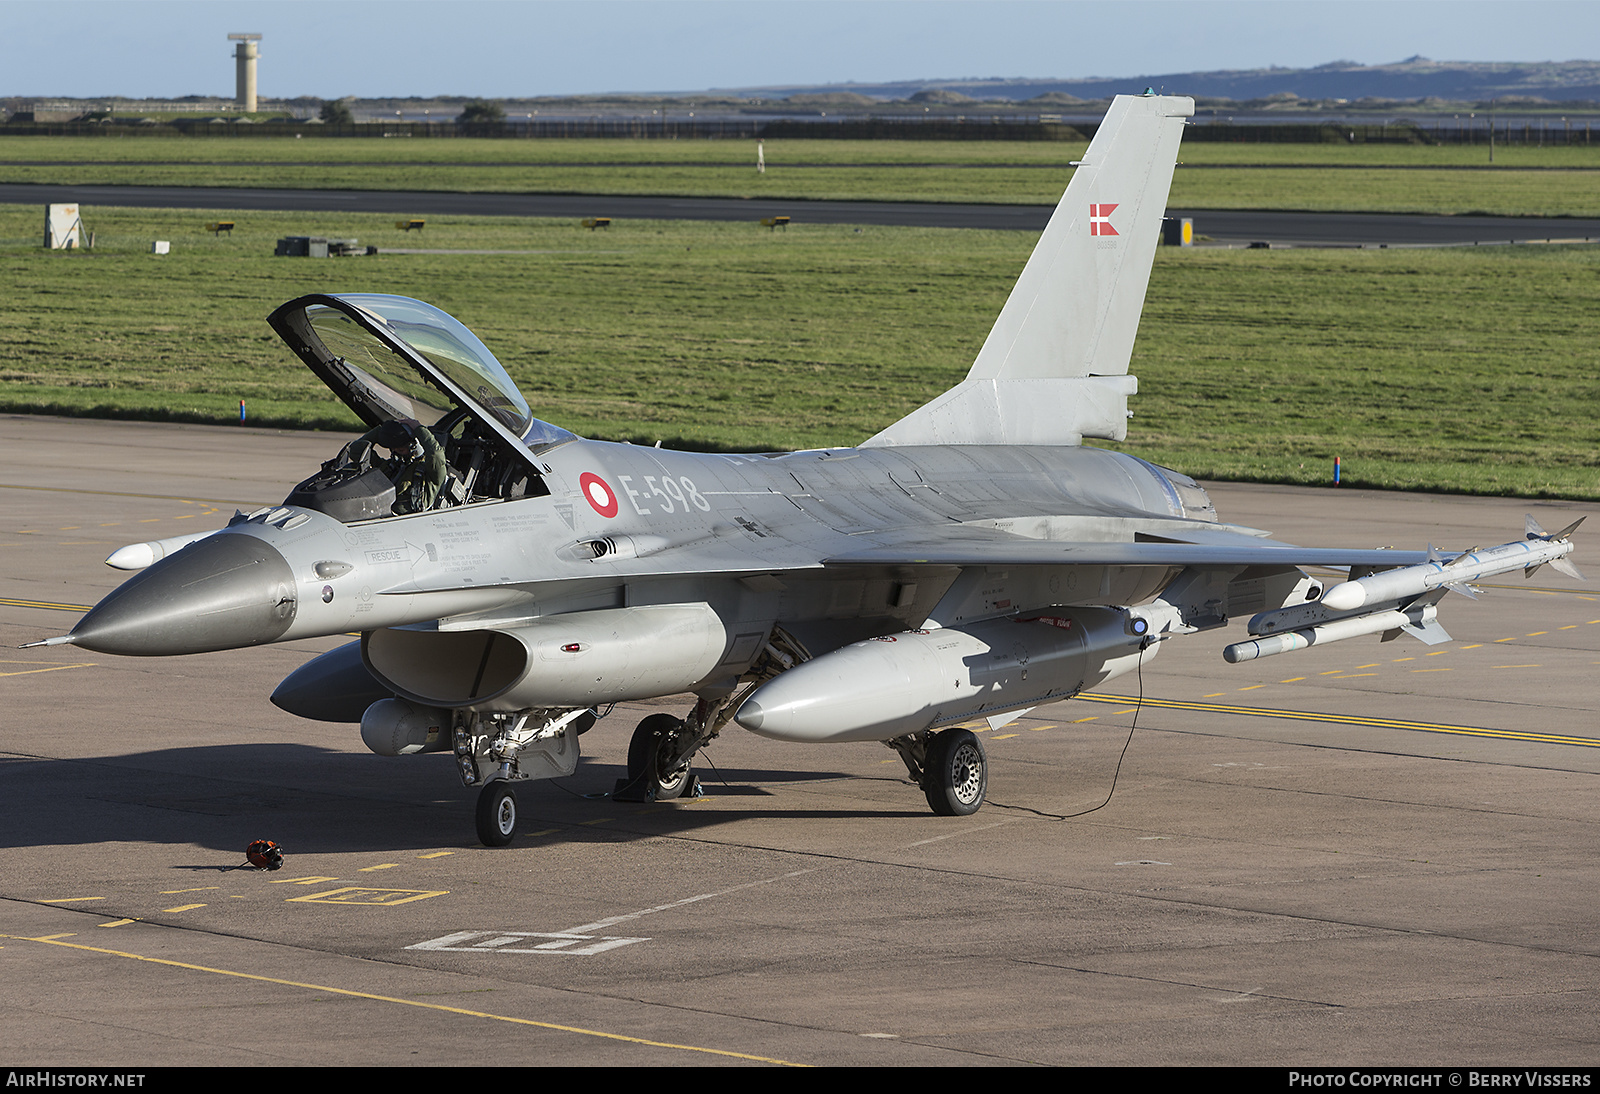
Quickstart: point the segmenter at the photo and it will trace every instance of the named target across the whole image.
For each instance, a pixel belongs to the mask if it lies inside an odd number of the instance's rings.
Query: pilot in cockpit
[[[389,450],[392,455],[387,459],[379,458],[373,461],[394,484],[396,491],[392,512],[397,515],[428,511],[434,507],[447,475],[447,465],[444,449],[432,432],[415,419],[392,419],[371,430],[348,448],[349,458],[356,463],[363,463],[374,445]]]

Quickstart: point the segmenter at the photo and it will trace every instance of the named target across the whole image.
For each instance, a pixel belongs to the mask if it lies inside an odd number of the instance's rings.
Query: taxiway
[[[990,759],[990,802],[972,818],[933,817],[892,752],[879,746],[789,747],[730,729],[697,766],[709,792],[697,802],[626,806],[606,799],[643,706],[620,708],[583,738],[586,758],[573,778],[523,788],[521,835],[510,849],[482,849],[447,756],[381,759],[363,749],[356,728],[299,721],[266,702],[275,682],[335,639],[184,658],[125,659],[17,644],[60,633],[123,578],[100,561],[121,544],[220,526],[233,511],[275,502],[347,439],[333,434],[0,416],[0,801],[0,1042],[13,1063],[115,1066],[297,1064],[1588,1064],[1600,1045],[1600,930],[1592,909],[1600,871],[1600,581],[1504,577],[1478,602],[1449,596],[1440,617],[1457,641],[1443,646],[1361,639],[1231,667],[1219,652],[1242,628],[1173,642],[1143,675],[982,734]],[[1216,485],[1212,494],[1226,519],[1273,529],[1286,541],[1358,546],[1488,545],[1516,537],[1528,510],[1553,529],[1596,506],[1356,491]],[[276,874],[232,869],[256,837],[283,844],[288,863]],[[1600,533],[1578,533],[1574,562],[1600,577]]]
[[[793,216],[794,222],[1042,231],[1054,205],[1029,205],[562,195],[200,187],[0,184],[0,203],[35,204],[70,202],[87,205],[223,210],[276,210],[378,213],[412,216],[612,217],[753,222],[778,215]],[[1197,233],[1223,245],[1257,242],[1286,246],[1428,246],[1600,240],[1600,219],[1196,210],[1173,208],[1168,215],[1193,217]]]

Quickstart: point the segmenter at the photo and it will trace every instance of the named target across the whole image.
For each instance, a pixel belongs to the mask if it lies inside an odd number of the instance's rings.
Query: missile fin
[[[1004,713],[988,716],[986,719],[991,731],[997,730],[1029,713],[1033,708],[1029,707]]]
[[[1436,620],[1426,620],[1420,624],[1408,624],[1400,629],[1428,645],[1435,645],[1451,641],[1451,637]]]
[[[1552,560],[1550,564],[1556,571],[1575,580],[1585,580],[1580,570],[1567,558]]]

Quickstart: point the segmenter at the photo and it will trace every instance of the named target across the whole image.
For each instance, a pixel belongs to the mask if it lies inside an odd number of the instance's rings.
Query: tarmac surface
[[[716,220],[756,220],[784,214],[797,222],[1043,231],[1054,205],[794,201],[693,198],[237,188],[0,184],[0,203],[35,204],[70,202],[88,205],[206,209],[370,212],[419,217],[446,215]],[[1174,209],[1167,215],[1194,217],[1196,233],[1220,243],[1264,242],[1288,246],[1460,245],[1558,240],[1600,240],[1600,219],[1184,210]]]
[[[972,818],[934,817],[892,753],[874,744],[792,747],[730,729],[697,767],[708,793],[695,802],[632,806],[607,800],[644,704],[623,706],[582,739],[586,757],[574,777],[520,788],[521,834],[509,849],[482,849],[448,755],[380,759],[364,750],[355,727],[298,721],[266,702],[275,682],[339,638],[184,658],[122,658],[18,644],[61,633],[125,576],[100,564],[118,545],[220,526],[234,510],[278,501],[346,439],[334,434],[0,416],[0,663],[0,1042],[11,1065],[635,1064],[1098,1064],[1591,1065],[1600,1046],[1600,858],[1600,583],[1538,574],[1495,579],[1480,600],[1447,597],[1440,619],[1457,641],[1441,646],[1366,638],[1232,667],[1219,652],[1242,628],[1176,640],[1138,677],[982,734],[990,760],[990,802]],[[1485,547],[1520,536],[1524,511],[1556,529],[1597,506],[1327,489],[1214,486],[1223,516],[1320,545]],[[281,872],[231,871],[252,839],[273,838],[288,852]],[[1578,534],[1577,564],[1600,576],[1600,538]]]

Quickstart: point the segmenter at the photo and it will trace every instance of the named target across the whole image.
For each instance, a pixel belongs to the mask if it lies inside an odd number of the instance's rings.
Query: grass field
[[[0,138],[0,182],[233,186],[305,188],[754,197],[789,199],[1054,203],[1085,145],[1065,142],[772,141],[766,144],[767,173],[756,174],[752,141],[692,140],[384,140],[348,139]],[[1171,198],[1173,207],[1600,217],[1600,144],[1498,148],[1493,169],[1482,146],[1196,143],[1184,147]]]
[[[350,428],[356,422],[278,342],[262,320],[277,303],[310,291],[384,291],[430,300],[463,320],[502,358],[540,416],[589,436],[726,449],[794,448],[856,443],[962,377],[1034,243],[1031,233],[803,225],[775,234],[744,223],[620,222],[607,233],[588,233],[569,221],[430,217],[426,240],[396,231],[389,216],[238,213],[234,237],[213,238],[201,226],[218,212],[91,209],[95,253],[42,252],[36,244],[43,217],[35,207],[0,206],[0,410],[232,421],[243,398],[253,424]],[[1423,251],[1159,251],[1133,367],[1141,380],[1127,450],[1202,477],[1284,482],[1327,482],[1336,454],[1353,484],[1533,496],[1600,497],[1600,250],[1582,246]],[[286,233],[360,237],[363,243],[535,252],[497,255],[419,254],[320,260],[272,258],[273,240]],[[148,254],[152,238],[172,240],[171,256]]]

